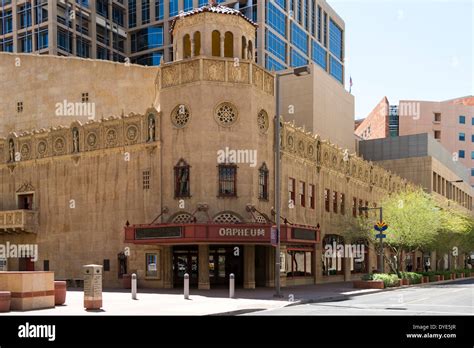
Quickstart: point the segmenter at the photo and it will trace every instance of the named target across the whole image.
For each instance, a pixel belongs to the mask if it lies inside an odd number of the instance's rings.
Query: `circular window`
[[[215,113],[215,119],[219,125],[225,127],[230,127],[236,122],[238,115],[236,107],[231,104],[232,103],[224,102],[217,107]]]
[[[258,118],[257,119],[258,125],[260,132],[264,133],[268,130],[269,126],[269,120],[267,112],[265,110],[261,110],[258,114]]]
[[[176,106],[173,110],[171,114],[171,121],[173,125],[177,128],[184,128],[188,123],[190,119],[190,114],[189,110],[185,105],[181,104],[181,105]]]

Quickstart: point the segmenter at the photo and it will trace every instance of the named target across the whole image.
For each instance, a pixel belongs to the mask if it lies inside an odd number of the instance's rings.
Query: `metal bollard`
[[[235,277],[233,273],[231,273],[229,279],[230,284],[229,285],[229,296],[230,298],[234,298],[235,296]]]
[[[132,299],[135,300],[137,299],[137,275],[134,273],[132,274],[131,283]]]
[[[189,274],[187,273],[185,273],[184,278],[184,299],[189,299]]]

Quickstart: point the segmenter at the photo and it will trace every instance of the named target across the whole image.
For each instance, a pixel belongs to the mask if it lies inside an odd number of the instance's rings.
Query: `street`
[[[331,302],[310,303],[250,313],[246,315],[283,315],[287,316],[302,315],[474,315],[474,278],[468,278],[453,283],[437,284],[400,289],[378,293],[358,296],[351,299]]]

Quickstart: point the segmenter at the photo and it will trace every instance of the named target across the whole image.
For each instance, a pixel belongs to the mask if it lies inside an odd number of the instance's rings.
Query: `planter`
[[[8,312],[10,311],[11,301],[11,292],[9,291],[0,291],[0,312]]]
[[[66,281],[55,281],[54,283],[55,301],[55,305],[62,305],[65,303],[67,290]]]
[[[400,286],[409,285],[409,279],[400,279],[399,282],[400,282]]]
[[[122,283],[122,285],[124,289],[131,289],[131,281],[132,275],[130,274],[123,274]]]
[[[436,275],[434,276],[435,278],[434,282],[435,281],[440,281],[444,280],[444,277],[441,275]]]
[[[457,280],[459,278],[464,278],[464,273],[457,273],[456,276]]]
[[[360,280],[356,280],[358,281],[353,281],[353,286],[354,288],[363,289],[384,289],[384,284],[382,280],[370,280],[366,281]]]
[[[429,283],[430,282],[429,278],[430,280],[429,276],[423,276],[422,279],[422,283]]]
[[[450,275],[450,279],[453,280],[456,278],[456,274],[455,273],[451,273]]]

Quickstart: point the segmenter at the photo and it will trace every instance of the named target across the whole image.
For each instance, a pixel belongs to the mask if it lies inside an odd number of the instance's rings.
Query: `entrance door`
[[[33,208],[33,194],[21,194],[23,195],[18,195],[18,207],[19,209],[32,210]]]
[[[225,287],[229,285],[229,277],[232,272],[235,276],[235,282],[236,286],[242,286],[243,282],[243,246],[210,246],[209,257],[209,275],[211,287]]]
[[[34,262],[30,259],[32,258],[19,258],[19,271],[34,271]]]
[[[184,283],[184,276],[187,272],[189,274],[190,282],[190,286],[196,287],[198,283],[198,249],[194,246],[190,246],[188,247],[175,247],[173,250],[173,265],[174,283],[174,287],[183,287]]]

